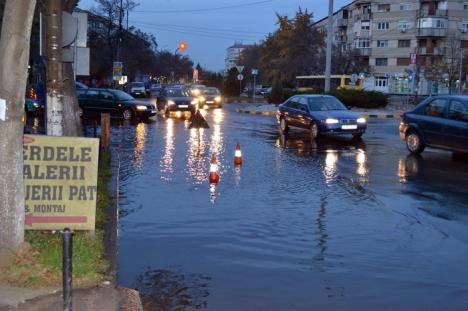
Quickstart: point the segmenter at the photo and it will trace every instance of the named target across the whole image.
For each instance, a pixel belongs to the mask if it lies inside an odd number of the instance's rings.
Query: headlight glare
[[[142,105],[138,105],[136,106],[137,110],[144,111],[142,110],[147,110],[147,106]]]
[[[197,99],[193,99],[191,102],[192,105],[197,105],[199,102],[199,100]]]
[[[215,99],[216,102],[221,102],[221,96],[216,96]]]
[[[172,100],[170,100],[166,103],[170,106],[175,105],[175,102]]]
[[[197,99],[200,101],[203,102],[207,99],[205,97],[201,96]]]
[[[366,123],[366,119],[361,117],[362,118],[358,118],[357,121],[357,123],[362,123],[360,124],[365,123]]]
[[[339,123],[339,120],[337,119],[331,118],[327,118],[325,121],[326,124],[335,124]]]

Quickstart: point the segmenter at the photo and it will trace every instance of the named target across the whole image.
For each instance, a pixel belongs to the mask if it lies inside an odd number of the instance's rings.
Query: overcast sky
[[[217,71],[224,69],[224,60],[226,56],[226,49],[236,41],[248,44],[260,41],[267,34],[276,29],[276,13],[293,17],[299,6],[314,13],[314,21],[322,18],[328,14],[328,0],[135,0],[139,5],[129,15],[129,24],[141,29],[154,34],[161,49],[175,50],[179,41],[187,42],[188,48],[185,52],[195,63],[199,63],[204,67]],[[97,5],[94,0],[80,0],[80,8],[89,9]],[[334,0],[334,6],[335,10],[352,1],[350,0]]]

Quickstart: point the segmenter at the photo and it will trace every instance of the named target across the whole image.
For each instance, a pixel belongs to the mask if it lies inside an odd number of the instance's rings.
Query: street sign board
[[[45,136],[41,135],[23,135],[23,150],[24,166],[23,170],[25,190],[25,228],[31,230],[59,230],[65,228],[76,230],[94,230],[95,226],[99,145],[99,140],[94,138]]]
[[[237,76],[237,80],[242,81],[244,77],[242,74],[238,74]]]
[[[251,72],[252,75],[258,75],[258,69],[252,69]]]
[[[244,68],[244,66],[238,65],[236,65],[236,67],[237,71],[241,74],[243,72]]]
[[[417,57],[416,53],[410,53],[410,64],[412,64],[413,65],[417,63]]]
[[[121,79],[123,71],[123,63],[121,62],[114,62],[113,65],[113,80],[115,80],[119,81]]]

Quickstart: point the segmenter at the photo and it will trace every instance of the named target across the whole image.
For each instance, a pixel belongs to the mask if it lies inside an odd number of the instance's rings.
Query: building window
[[[370,22],[368,21],[365,21],[361,22],[361,30],[370,30]]]
[[[377,8],[377,11],[380,12],[389,12],[390,10],[390,4],[379,4]]]
[[[411,40],[398,40],[398,47],[401,48],[406,48],[410,47],[411,43]]]
[[[387,66],[388,62],[388,59],[386,58],[376,58],[375,63],[376,66]]]
[[[445,28],[445,22],[442,20],[437,20],[436,23],[436,28]]]
[[[400,11],[408,11],[412,10],[412,4],[410,3],[401,3],[400,6]]]
[[[397,58],[397,66],[408,66],[410,63],[410,58]]]
[[[409,21],[399,21],[399,29],[402,30],[406,30],[410,28],[411,26],[411,25]]]
[[[463,8],[464,10],[468,10],[468,2],[466,2],[463,4]]]
[[[377,47],[382,48],[384,48],[388,47],[388,40],[377,40]]]
[[[389,29],[389,22],[379,22],[378,25],[378,30],[384,30]]]
[[[463,32],[467,32],[468,30],[468,21],[465,21],[461,23],[460,30]]]
[[[354,40],[354,47],[357,48],[369,48],[370,46],[370,40],[367,38],[359,38]]]
[[[386,77],[376,77],[375,80],[375,86],[378,87],[387,87],[387,85],[388,81]]]

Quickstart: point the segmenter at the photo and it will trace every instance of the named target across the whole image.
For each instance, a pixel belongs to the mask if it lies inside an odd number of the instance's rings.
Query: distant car
[[[182,111],[188,111],[193,115],[197,110],[199,101],[195,97],[191,96],[188,90],[184,88],[176,87],[165,87],[161,92],[160,98],[158,98],[158,102],[164,106],[164,112],[166,116],[169,116],[171,112]]]
[[[191,96],[197,96],[201,95],[203,90],[206,86],[205,85],[193,84],[188,89],[189,92]]]
[[[28,98],[26,98],[25,101],[25,113],[28,115],[33,115],[42,113],[44,109],[44,104],[36,100]]]
[[[112,115],[121,117],[127,120],[135,118],[147,119],[157,113],[156,107],[152,102],[139,101],[130,95],[122,91],[113,89],[103,89],[89,88],[85,90],[81,90],[78,94],[78,102],[84,113],[109,113]]]
[[[259,94],[256,95],[260,95],[264,96],[268,93],[272,93],[271,92],[272,87],[270,86],[265,86],[263,87],[259,90]]]
[[[133,96],[143,96],[143,97],[147,95],[145,85],[143,82],[131,82],[128,87],[128,93]]]
[[[75,82],[76,88],[77,89],[85,89],[89,88],[88,86],[83,83],[77,81]]]
[[[203,89],[202,90],[200,96],[198,97],[199,103],[199,107],[202,107],[201,108],[205,105],[220,108],[222,107],[222,99],[220,91],[217,88],[213,87],[207,87]]]
[[[352,112],[335,97],[328,95],[297,95],[290,98],[282,104],[279,105],[277,116],[281,133],[287,133],[290,127],[294,127],[308,130],[312,140],[323,134],[350,134],[355,138],[360,138],[365,132],[367,127],[366,120],[357,113]]]
[[[414,154],[418,154],[424,151],[425,147],[430,147],[462,152],[468,152],[468,96],[448,96],[441,96],[429,97],[423,101],[413,109],[402,114],[399,129],[401,139],[404,140],[409,151]]]

